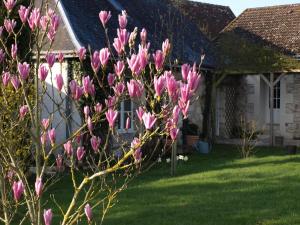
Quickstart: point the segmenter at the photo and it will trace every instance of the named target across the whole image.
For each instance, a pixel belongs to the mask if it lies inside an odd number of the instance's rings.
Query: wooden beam
[[[283,73],[281,75],[280,74],[278,78],[277,76],[277,78],[274,82],[274,86],[275,85],[286,75]]]
[[[221,75],[221,77],[215,79],[213,86],[214,84],[216,88],[217,86],[218,88],[218,84],[219,86],[221,82],[226,78],[227,74],[225,74],[225,73]]]
[[[274,134],[273,130],[274,120],[274,75],[272,72],[270,75],[270,95],[269,99],[270,107],[270,144],[273,148],[274,144]]]
[[[269,79],[264,76],[266,75],[260,74],[260,76],[269,87],[270,89],[271,86],[271,84],[270,81],[268,80]]]

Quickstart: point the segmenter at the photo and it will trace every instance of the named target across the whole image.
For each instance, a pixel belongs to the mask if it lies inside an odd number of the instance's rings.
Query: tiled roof
[[[193,1],[185,0],[171,0],[177,8],[193,22],[197,24],[198,28],[204,33],[211,39],[215,38],[219,33],[221,31],[235,18],[235,16],[230,8],[231,7],[226,6],[211,4]]]
[[[241,36],[245,37],[254,41],[260,41],[270,46],[281,50],[285,53],[296,55],[300,54],[300,4],[289,4],[291,5],[286,5],[267,7],[255,8],[247,9],[238,17],[222,31],[222,33],[233,32]]]

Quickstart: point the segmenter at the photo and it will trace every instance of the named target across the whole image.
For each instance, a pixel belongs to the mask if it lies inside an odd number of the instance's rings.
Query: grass
[[[289,156],[281,149],[260,148],[254,156],[248,159],[240,159],[239,154],[234,147],[226,146],[217,146],[210,155],[191,155],[189,162],[180,162],[177,168],[177,173],[174,178],[169,175],[170,164],[162,163],[157,165],[150,171],[141,175],[132,182],[127,189],[119,195],[118,202],[109,212],[104,222],[107,225],[197,225],[201,224],[206,225],[287,225],[300,224],[300,155]],[[65,179],[53,189],[57,200],[69,200],[71,196],[66,187],[71,184]]]

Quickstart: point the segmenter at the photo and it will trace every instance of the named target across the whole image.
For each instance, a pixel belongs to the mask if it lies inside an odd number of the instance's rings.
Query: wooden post
[[[270,75],[270,97],[269,101],[270,105],[270,144],[273,148],[274,144],[274,134],[273,130],[274,118],[274,75],[272,72]]]
[[[172,145],[171,161],[171,176],[174,176],[176,171],[177,155],[177,141],[174,141]]]

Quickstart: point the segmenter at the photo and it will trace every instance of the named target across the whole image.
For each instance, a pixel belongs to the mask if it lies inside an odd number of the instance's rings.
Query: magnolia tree
[[[0,67],[2,75],[1,92],[1,110],[6,112],[5,117],[1,115],[1,137],[5,143],[0,153],[1,180],[0,184],[1,196],[0,220],[5,224],[17,223],[51,225],[54,214],[61,225],[74,224],[86,220],[89,224],[102,222],[107,210],[112,206],[114,198],[125,186],[128,180],[147,155],[143,155],[142,146],[154,137],[165,137],[175,142],[178,135],[178,122],[180,116],[187,117],[190,104],[194,100],[200,79],[199,68],[185,64],[181,68],[182,80],[178,80],[166,64],[171,48],[169,41],[164,41],[160,50],[150,53],[146,29],[141,30],[139,39],[137,27],[132,33],[127,30],[127,16],[125,10],[118,16],[119,24],[114,40],[103,49],[94,51],[81,48],[76,53],[81,64],[90,63],[92,73],[87,75],[83,73],[77,74],[77,79],[66,83],[62,73],[54,74],[53,65],[64,62],[64,55],[60,53],[54,54],[51,49],[59,26],[59,16],[43,2],[41,8],[27,7],[17,4],[16,0],[3,0],[7,11],[3,26],[0,26]],[[136,134],[132,141],[124,139],[116,127],[121,103],[128,99],[135,103],[137,120],[131,121],[132,117],[128,116],[126,120],[126,130],[133,124]],[[73,112],[66,112],[64,104],[67,98],[82,114],[82,123],[76,129],[70,130],[67,138],[59,142],[56,133],[60,124],[68,124]],[[25,139],[30,145],[29,151],[34,158],[34,178],[19,167],[20,157],[16,157],[17,145],[12,141],[16,138]],[[71,183],[68,192],[72,193],[72,198],[59,202],[51,192],[50,186],[56,183],[63,176],[65,180],[70,176]],[[25,54],[25,58],[21,58],[18,49],[20,37],[26,28],[31,32],[29,52]],[[107,24],[111,17],[111,12],[101,11],[98,16],[104,29],[104,35],[108,38]],[[115,155],[111,147],[112,143],[117,146],[120,154]],[[97,136],[95,127],[100,127],[105,136]],[[52,107],[46,107],[45,98],[52,100]],[[49,90],[58,90],[59,96],[54,97]],[[43,108],[47,108],[48,118],[43,118]],[[97,97],[100,91],[105,98],[100,101]],[[11,18],[14,12],[18,12],[19,18]],[[15,104],[19,110],[11,110],[11,104]],[[100,212],[99,218],[93,217],[93,212]],[[13,103],[7,99],[19,96]],[[54,119],[54,115],[59,115],[60,119]],[[57,172],[48,174],[49,169]],[[68,168],[62,173],[63,167]]]

